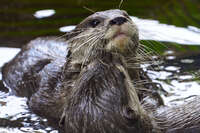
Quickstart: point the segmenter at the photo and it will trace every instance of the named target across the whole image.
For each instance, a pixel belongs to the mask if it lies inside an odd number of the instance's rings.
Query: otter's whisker
[[[148,58],[151,59],[152,59],[152,58],[148,56],[152,56],[153,52],[151,51],[145,51],[144,49],[138,48],[138,52],[137,50],[138,53],[143,55],[143,56]]]
[[[90,45],[94,44],[90,42],[93,41],[94,41],[95,38],[96,40],[99,39],[96,35],[97,34],[92,34],[94,35],[89,36],[88,40],[77,47],[74,51],[78,50],[85,45],[89,43]],[[100,34],[100,32],[97,33]]]
[[[96,40],[97,42],[97,39],[94,35],[89,41],[89,45],[87,50],[86,48],[86,52],[84,53],[86,53],[86,57],[84,58],[88,58],[88,57],[91,52],[90,52],[92,48],[93,50],[93,47],[95,43]]]
[[[166,48],[167,49],[169,49],[169,47],[163,43],[158,41],[147,40],[147,43],[151,45],[153,47],[155,47],[155,43],[159,44]],[[144,36],[141,32],[140,34],[144,39]],[[159,35],[157,35],[158,37],[159,37]],[[162,36],[160,36],[161,37],[162,39]]]
[[[83,6],[83,8],[93,13],[95,13],[95,11],[85,6]]]
[[[96,45],[97,43],[95,42],[98,42],[100,38],[98,38],[100,37],[96,38],[90,42],[89,46],[87,50],[86,56],[84,60],[84,63],[82,64],[84,64],[86,60],[90,57],[92,53],[91,50],[94,50],[95,47],[93,47],[98,45]]]
[[[137,48],[141,50],[139,51],[142,51],[146,52],[146,53],[150,51],[152,53],[148,53],[152,56],[156,55],[156,56],[160,57],[160,56],[157,52],[150,48],[145,45],[142,44]]]
[[[123,3],[123,0],[120,0],[119,6],[119,10],[120,9]]]
[[[79,33],[80,33],[84,30],[80,29],[82,30],[79,30],[67,32],[64,34],[55,38],[54,40],[57,40],[64,37],[68,35]]]
[[[97,37],[95,36],[90,36],[90,38],[85,42],[80,45],[76,48],[73,50],[76,51],[78,50],[86,44],[87,44],[92,40]],[[79,43],[78,42],[78,44],[79,44]]]

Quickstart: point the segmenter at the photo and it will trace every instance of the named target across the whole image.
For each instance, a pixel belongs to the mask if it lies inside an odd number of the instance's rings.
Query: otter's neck
[[[82,70],[78,80],[76,82],[71,96],[69,99],[67,106],[65,110],[65,127],[67,131],[75,133],[81,133],[85,132],[90,133],[103,133],[101,132],[110,133],[134,133],[132,132],[142,133],[151,132],[151,123],[149,123],[140,116],[138,109],[139,107],[133,107],[139,105],[134,103],[130,108],[130,100],[134,97],[130,97],[130,91],[128,91],[126,79],[126,75],[117,68],[115,62],[110,62],[110,61],[102,63],[101,61],[95,60]],[[132,107],[136,109],[134,111]],[[137,101],[138,99],[134,100]]]

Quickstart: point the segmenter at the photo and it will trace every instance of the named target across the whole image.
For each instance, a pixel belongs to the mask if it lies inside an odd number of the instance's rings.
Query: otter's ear
[[[61,117],[59,122],[59,126],[62,127],[64,125],[65,121],[65,109]]]

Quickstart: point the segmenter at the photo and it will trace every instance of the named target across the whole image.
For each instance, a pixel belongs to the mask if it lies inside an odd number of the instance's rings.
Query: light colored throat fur
[[[113,51],[114,50],[118,51],[122,53],[127,51],[131,45],[135,45],[132,39],[135,36],[137,36],[138,32],[137,28],[133,23],[127,22],[120,26],[116,25],[115,25],[109,28],[105,35],[105,39],[109,40],[107,46],[106,44],[106,49]]]

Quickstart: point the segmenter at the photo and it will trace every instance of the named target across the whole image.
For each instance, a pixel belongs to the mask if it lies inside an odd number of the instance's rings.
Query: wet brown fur
[[[130,94],[130,86],[127,86],[128,82],[127,79],[129,78],[120,68],[126,69],[120,57],[117,57],[111,53],[103,51],[100,51],[100,53],[95,53],[96,57],[83,67],[80,74],[74,84],[71,92],[65,105],[65,110],[62,116],[61,122],[69,133],[81,133],[79,132],[88,133],[110,133],[114,132],[123,133],[135,133],[133,132],[142,133],[147,133],[151,132],[152,128],[151,122],[149,118],[145,115],[142,108],[137,108],[139,102],[138,97],[132,101]],[[133,104],[134,108],[130,105]],[[132,95],[137,95],[136,93]]]

